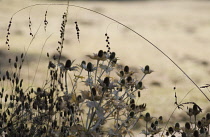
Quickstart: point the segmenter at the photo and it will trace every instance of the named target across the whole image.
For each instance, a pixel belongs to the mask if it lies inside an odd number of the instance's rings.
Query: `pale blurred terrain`
[[[139,99],[139,103],[147,103],[148,111],[156,116],[163,115],[166,121],[175,107],[174,102],[174,88],[175,86],[179,102],[191,89],[193,89],[184,101],[192,101],[196,102],[200,105],[204,112],[210,111],[210,107],[209,102],[181,72],[164,56],[147,42],[135,34],[124,27],[110,20],[95,13],[74,7],[69,7],[69,17],[66,34],[66,40],[63,54],[68,58],[74,60],[78,64],[85,59],[87,60],[85,55],[95,53],[101,49],[106,50],[105,33],[109,34],[111,51],[115,51],[120,60],[118,61],[122,64],[131,66],[134,70],[140,72],[140,68],[149,65],[155,72],[145,78],[144,82],[147,89],[142,92],[142,98]],[[130,27],[145,37],[156,45],[175,61],[199,86],[210,83],[210,1],[177,1],[152,1],[120,2],[69,2],[72,4],[89,8],[102,13]],[[52,34],[45,44],[41,58],[41,62],[37,73],[35,83],[42,83],[45,78],[47,67],[47,60],[46,53],[49,52],[51,56],[56,53],[56,49],[58,45],[60,25],[62,20],[62,15],[67,6],[38,6],[24,10],[15,15],[12,23],[10,41],[12,50],[8,51],[5,43],[8,23],[13,13],[20,9],[33,4],[54,3],[61,3],[65,4],[67,2],[20,0],[2,0],[0,3],[0,60],[1,68],[6,69],[6,62],[5,58],[9,58],[11,54],[18,55],[25,50],[28,46],[32,37],[29,35],[28,20],[29,14],[32,22],[32,32],[35,34],[41,22],[42,23],[37,35],[29,49],[28,56],[29,70],[26,63],[26,68],[23,74],[30,82],[33,78],[34,74],[42,47],[46,39]],[[78,43],[74,21],[77,21],[80,29],[80,41]],[[47,18],[49,23],[45,33],[43,22],[46,9],[48,12]],[[183,120],[179,115],[184,112],[180,110],[174,114],[175,119]],[[203,88],[203,92],[210,98],[210,92]]]

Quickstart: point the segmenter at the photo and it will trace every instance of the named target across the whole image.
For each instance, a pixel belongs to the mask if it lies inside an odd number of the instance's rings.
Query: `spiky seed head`
[[[198,130],[195,130],[193,134],[194,136],[195,137],[199,137],[199,133]]]
[[[145,67],[145,71],[149,71],[150,69],[150,68],[147,64]]]
[[[104,79],[104,83],[106,86],[107,88],[109,86],[110,82],[109,77],[105,77]]]
[[[123,76],[124,76],[124,71],[120,71],[120,75]]]
[[[135,104],[131,104],[130,107],[132,110],[135,110],[136,105]]]
[[[172,134],[173,134],[174,130],[173,127],[169,127],[168,130],[169,133]]]
[[[71,67],[71,60],[67,60],[65,66],[66,70],[67,69]]]
[[[103,54],[103,50],[99,50],[98,55],[98,57],[102,58],[104,53]]]
[[[96,90],[97,89],[93,88],[91,90],[92,95],[95,96],[96,96]]]
[[[115,52],[112,52],[110,56],[110,60],[113,60],[115,57]]]
[[[125,79],[122,79],[121,82],[122,85],[126,84],[125,83]]]
[[[129,115],[132,119],[133,118],[135,113],[132,111],[131,111]]]
[[[180,125],[181,124],[177,123],[175,125],[175,130],[177,133],[180,129]]]
[[[185,129],[189,130],[190,128],[191,127],[189,122],[186,122],[185,125]]]
[[[90,61],[87,65],[87,71],[90,72],[93,70],[93,67],[91,62]]]
[[[145,120],[147,122],[149,122],[151,120],[150,113],[147,112],[145,115],[144,121]]]
[[[126,66],[125,65],[124,70],[125,73],[129,73],[129,68],[130,67]]]
[[[127,82],[131,82],[132,81],[132,77],[130,76],[128,77],[127,78]]]

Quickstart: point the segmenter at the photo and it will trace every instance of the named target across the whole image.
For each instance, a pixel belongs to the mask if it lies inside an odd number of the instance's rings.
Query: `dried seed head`
[[[138,97],[142,96],[141,95],[139,90],[138,93]]]
[[[98,55],[98,57],[102,58],[104,53],[103,50],[99,50]]]
[[[110,56],[110,60],[113,60],[115,57],[115,52],[112,52]]]
[[[175,124],[175,129],[176,131],[180,129],[180,124],[178,123]]]
[[[210,113],[207,113],[206,115],[206,119],[207,121],[210,120]]]
[[[71,60],[67,60],[65,66],[66,70],[67,69],[71,67]]]
[[[105,77],[104,79],[104,83],[106,86],[107,88],[109,86],[110,82],[109,77]]]
[[[120,71],[120,74],[123,78],[124,74],[124,71]]]
[[[185,129],[188,129],[189,131],[190,127],[191,127],[189,122],[186,122],[185,125]]]
[[[135,104],[131,104],[130,107],[132,110],[135,110],[136,105]]]
[[[168,131],[170,134],[173,134],[174,130],[171,126],[170,128],[169,126]]]
[[[132,111],[131,111],[129,115],[132,119],[133,118],[135,113]]]
[[[194,137],[199,137],[199,133],[198,130],[195,130],[193,134]]]
[[[149,71],[150,69],[148,65],[145,66],[145,71]]]
[[[125,83],[125,79],[122,79],[121,82],[122,85],[126,84]]]
[[[203,134],[205,133],[205,129],[202,127],[201,126],[200,133]]]
[[[130,67],[126,66],[125,65],[124,70],[125,73],[129,73],[129,68]]]
[[[14,61],[18,62],[18,56],[16,56],[16,60]]]
[[[132,77],[130,75],[128,78],[127,76],[127,81],[128,83],[132,81]]]
[[[150,113],[146,113],[145,116],[144,120],[147,122],[149,122],[151,120]]]
[[[91,62],[90,61],[87,65],[87,71],[90,72],[93,70],[93,67]]]
[[[91,89],[91,94],[94,96],[96,96],[96,89],[94,88]]]
[[[135,104],[135,100],[133,99],[131,99],[130,102],[130,104]]]
[[[155,124],[153,123],[151,123],[151,128],[155,128]]]

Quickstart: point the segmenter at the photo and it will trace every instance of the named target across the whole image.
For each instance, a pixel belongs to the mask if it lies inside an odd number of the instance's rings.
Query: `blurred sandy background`
[[[86,54],[91,54],[101,49],[106,50],[105,33],[107,32],[110,38],[111,50],[116,52],[121,64],[132,66],[134,70],[138,71],[147,64],[156,71],[154,73],[145,78],[144,82],[147,89],[142,92],[142,98],[139,99],[139,103],[147,103],[148,111],[152,113],[156,111],[155,116],[163,115],[167,119],[175,107],[174,102],[174,92],[173,88],[176,87],[177,96],[179,101],[183,98],[187,92],[193,89],[184,101],[196,101],[204,110],[204,112],[210,111],[210,106],[207,100],[195,87],[173,64],[154,48],[142,39],[124,27],[112,21],[94,13],[77,8],[69,7],[69,17],[66,34],[66,40],[63,54],[68,58],[72,59],[76,59],[75,63],[79,63],[84,59]],[[111,17],[130,27],[141,34],[155,44],[169,56],[200,86],[206,84],[210,84],[210,14],[210,1],[204,1],[200,0],[194,1],[148,1],[127,1],[123,2],[117,1],[106,2],[104,1],[98,2],[94,1],[86,2],[70,2],[70,4],[74,4],[95,10]],[[51,56],[56,53],[57,43],[59,39],[59,30],[62,19],[62,15],[67,6],[38,6],[24,10],[15,15],[12,23],[10,41],[12,50],[8,51],[5,43],[8,23],[13,13],[20,9],[33,4],[52,3],[68,3],[64,1],[60,2],[56,1],[14,0],[0,0],[0,63],[3,70],[7,69],[6,61],[12,55],[18,55],[26,49],[30,42],[31,38],[29,35],[28,21],[29,13],[32,21],[32,32],[35,33],[42,22],[41,27],[35,39],[29,49],[28,58],[28,64],[23,74],[29,81],[33,78],[38,59],[43,45],[48,36],[52,34],[44,47],[41,61],[36,78],[35,83],[43,82],[43,77],[46,73],[47,63],[46,53],[49,52]],[[49,23],[45,33],[43,24],[44,18],[44,14],[48,8],[48,13],[47,18]],[[80,43],[77,38],[74,21],[77,21],[80,29]],[[184,111],[176,111],[174,116],[178,119],[182,119],[178,115]],[[207,89],[202,91],[210,98],[210,93]]]

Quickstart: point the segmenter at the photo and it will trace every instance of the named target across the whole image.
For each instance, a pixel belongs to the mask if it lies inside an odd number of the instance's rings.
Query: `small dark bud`
[[[90,61],[87,65],[87,71],[90,72],[93,70],[93,67],[91,62]]]
[[[174,125],[176,126],[174,127],[179,129],[180,128],[180,124],[178,123],[177,123]]]
[[[135,104],[135,100],[133,99],[131,99],[130,102],[130,104]]]
[[[135,110],[136,105],[135,104],[131,104],[130,107],[132,110]]]
[[[126,66],[125,65],[124,70],[125,73],[129,73],[129,68],[130,67]]]
[[[96,89],[94,88],[92,88],[91,92],[93,96],[96,96]]]
[[[104,53],[103,54],[103,50],[99,50],[98,55],[98,57],[102,58]]]
[[[127,78],[127,82],[131,82],[132,81],[132,77],[130,76],[128,77]]]
[[[168,131],[171,135],[174,131],[175,130],[171,127],[170,128],[169,126]]]
[[[206,119],[207,121],[210,120],[210,113],[207,113],[206,115]]]
[[[106,87],[108,87],[110,83],[109,77],[105,77],[104,80],[104,84],[105,82]]]
[[[145,71],[149,71],[149,69],[150,69],[148,65],[145,66]]]
[[[142,96],[141,95],[139,90],[138,93],[138,97]]]
[[[66,69],[70,68],[71,64],[71,60],[67,60],[65,66]]]
[[[123,76],[124,76],[124,71],[120,71],[120,75]]]
[[[132,119],[133,118],[135,113],[132,111],[131,111],[129,115]]]
[[[195,130],[193,134],[194,136],[195,137],[199,137],[199,133],[198,130]]]
[[[190,128],[191,127],[189,122],[186,122],[185,124],[185,128],[189,130]]]
[[[115,57],[115,52],[112,52],[110,56],[110,60],[113,60]]]

